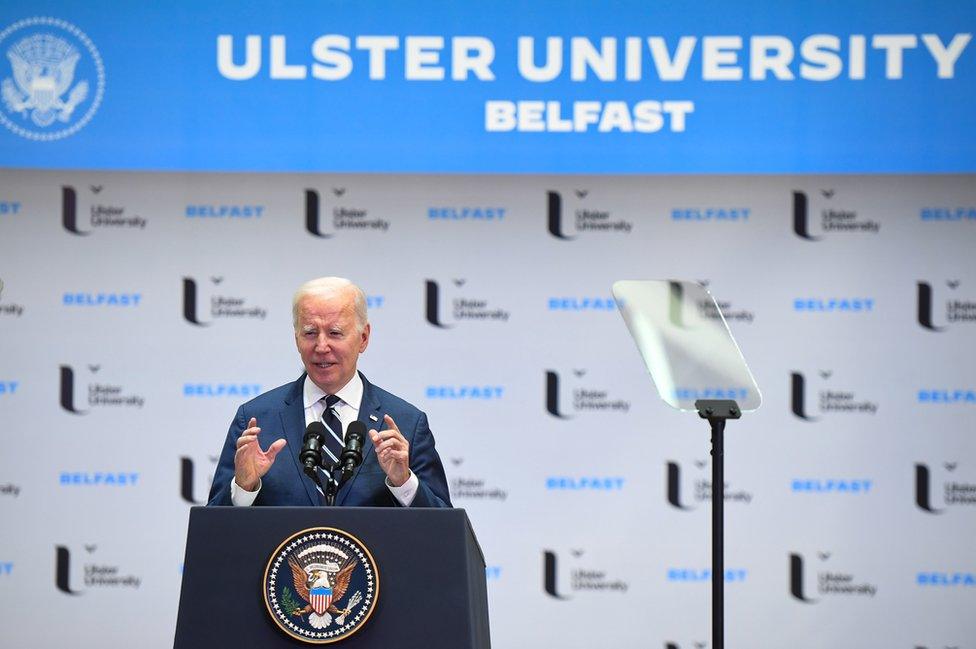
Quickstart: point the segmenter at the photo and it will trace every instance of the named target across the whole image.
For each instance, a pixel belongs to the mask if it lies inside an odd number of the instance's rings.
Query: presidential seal
[[[310,644],[326,644],[341,641],[358,631],[372,614],[379,593],[379,577],[374,559],[359,539],[339,529],[322,527],[309,529],[296,533],[284,541],[271,556],[264,574],[263,591],[267,610],[276,624],[289,636]]]
[[[51,141],[72,135],[84,126],[94,115],[102,100],[105,84],[105,73],[101,56],[88,36],[69,22],[49,17],[35,17],[19,21],[0,31],[0,49],[9,67],[0,66],[0,96],[2,100],[0,122],[16,134],[32,140]]]

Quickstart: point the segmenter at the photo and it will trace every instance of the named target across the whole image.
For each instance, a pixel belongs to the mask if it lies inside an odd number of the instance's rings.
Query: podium
[[[190,517],[174,648],[222,647],[305,647],[316,646],[289,636],[274,621],[265,600],[265,574],[271,560],[284,541],[309,528],[336,528],[360,540],[375,561],[378,586],[371,614],[357,631],[329,646],[345,649],[386,647],[436,649],[486,649],[490,648],[485,561],[464,509],[310,507],[192,507]]]

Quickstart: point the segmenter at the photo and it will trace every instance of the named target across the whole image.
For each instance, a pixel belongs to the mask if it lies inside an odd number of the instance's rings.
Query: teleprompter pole
[[[696,400],[695,405],[701,418],[708,419],[711,428],[712,460],[711,484],[712,526],[712,649],[724,649],[724,446],[724,433],[726,419],[738,419],[742,414],[734,400]]]

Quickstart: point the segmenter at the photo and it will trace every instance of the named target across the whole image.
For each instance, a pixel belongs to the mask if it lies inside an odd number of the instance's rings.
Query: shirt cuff
[[[391,484],[388,477],[386,480],[386,485],[391,492],[401,505],[408,508],[416,495],[419,485],[419,480],[415,474],[411,471],[408,480],[403,485],[396,487]]]
[[[230,485],[231,493],[231,501],[234,506],[248,506],[252,505],[258,494],[262,485],[260,478],[256,489],[253,491],[248,491],[238,485],[233,478]]]

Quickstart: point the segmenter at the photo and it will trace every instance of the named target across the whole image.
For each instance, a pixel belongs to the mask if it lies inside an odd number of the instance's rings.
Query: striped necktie
[[[332,464],[337,464],[344,448],[342,425],[336,413],[335,406],[341,399],[335,395],[329,395],[324,398],[326,408],[323,413],[322,420],[327,429],[327,433],[325,437],[323,448]]]

